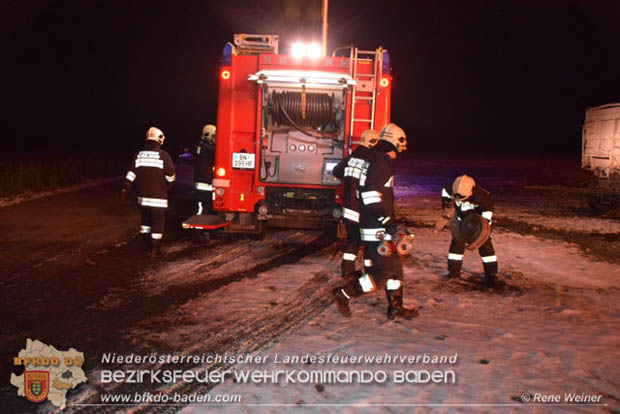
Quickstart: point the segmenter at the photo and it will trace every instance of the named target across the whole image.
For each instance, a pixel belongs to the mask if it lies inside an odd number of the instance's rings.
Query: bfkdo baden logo
[[[14,367],[20,367],[24,369],[22,375],[11,374],[10,382],[17,388],[17,395],[25,398],[34,403],[40,403],[48,400],[54,405],[61,409],[65,409],[67,392],[81,383],[88,381],[82,368],[84,361],[84,354],[72,348],[66,351],[60,351],[37,340],[27,339],[26,348],[21,350],[13,360]]]
[[[24,390],[26,398],[30,401],[36,403],[44,401],[47,397],[49,393],[49,371],[24,371],[24,378],[25,386]]]

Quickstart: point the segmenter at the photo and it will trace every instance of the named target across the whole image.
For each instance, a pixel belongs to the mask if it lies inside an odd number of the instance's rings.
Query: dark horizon
[[[363,48],[386,47],[391,53],[393,76],[392,120],[403,127],[410,138],[410,150],[422,153],[526,154],[579,156],[581,148],[581,128],[586,107],[620,101],[620,30],[615,23],[620,15],[620,3],[611,1],[562,0],[477,2],[450,1],[439,4],[420,1],[406,2],[331,2],[329,18],[329,50],[352,43]],[[259,2],[242,1],[231,5],[210,1],[163,2],[43,1],[25,3],[10,1],[1,5],[10,64],[4,67],[9,84],[6,96],[9,135],[2,152],[6,154],[54,153],[125,154],[140,146],[147,128],[155,124],[167,135],[166,146],[171,152],[198,139],[203,124],[216,121],[219,56],[224,45],[236,33],[271,33],[280,35],[280,51],[285,52],[294,40],[320,37],[320,2],[274,0]]]

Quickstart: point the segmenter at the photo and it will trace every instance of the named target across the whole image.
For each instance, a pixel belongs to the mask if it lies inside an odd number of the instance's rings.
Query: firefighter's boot
[[[333,290],[332,293],[336,301],[339,310],[342,315],[346,317],[351,317],[351,311],[349,307],[349,303],[350,297],[345,291],[343,287],[338,287]]]
[[[361,295],[362,293],[359,287],[359,283],[357,279],[349,279],[349,281],[343,286],[338,287],[333,290],[332,293],[336,301],[339,310],[343,316],[347,317],[351,317],[351,311],[349,307],[349,302],[351,298],[356,297]]]
[[[151,248],[151,234],[149,233],[141,233],[141,234],[143,241],[143,247],[144,251],[147,256],[150,256]]]
[[[457,279],[460,277],[462,265],[462,259],[460,260],[455,260],[449,259],[448,262],[448,271],[444,276],[445,278],[450,279]]]
[[[448,270],[449,271],[445,272],[442,276],[446,279],[456,279],[460,278],[460,271]]]
[[[386,295],[388,303],[387,314],[387,319],[393,320],[398,317],[400,318],[404,318],[409,320],[419,316],[419,312],[415,309],[405,308],[403,305],[403,288],[401,287],[395,290],[390,290],[386,289]]]
[[[152,239],[151,242],[151,248],[150,257],[153,258],[157,258],[161,256],[160,245],[161,240],[157,239]]]
[[[484,275],[485,273],[484,279],[484,283],[487,285],[491,285],[495,283],[497,279],[496,277],[498,272],[498,266],[497,261],[491,261],[493,262],[488,262],[484,263],[483,261]]]
[[[490,273],[485,273],[484,279],[484,283],[489,286],[494,284],[497,280],[497,278],[496,273],[492,273],[488,272]]]

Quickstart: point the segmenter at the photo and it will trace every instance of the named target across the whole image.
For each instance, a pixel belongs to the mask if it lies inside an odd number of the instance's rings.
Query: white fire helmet
[[[153,140],[157,142],[161,145],[163,145],[165,138],[164,133],[159,129],[155,127],[150,127],[147,132],[146,135],[146,139],[149,140]]]
[[[390,123],[381,130],[380,137],[381,140],[385,140],[393,144],[399,153],[405,151],[407,148],[407,138],[405,132],[399,127],[395,123]]]
[[[472,195],[475,182],[473,178],[469,176],[465,175],[461,175],[454,180],[452,187],[452,193],[455,199],[460,201],[468,199]]]
[[[215,143],[216,133],[216,126],[211,124],[208,124],[203,127],[201,139],[202,140]]]
[[[379,133],[378,131],[369,129],[370,130],[367,130],[362,133],[359,141],[354,141],[354,143],[368,148],[371,148],[375,146],[379,140]]]

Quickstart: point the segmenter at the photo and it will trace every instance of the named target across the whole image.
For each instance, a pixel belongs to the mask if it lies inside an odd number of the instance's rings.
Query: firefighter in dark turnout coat
[[[342,160],[333,170],[333,174],[338,178],[343,179],[343,217],[346,230],[347,236],[343,252],[341,267],[343,278],[355,275],[355,262],[358,250],[361,244],[359,225],[360,215],[359,182],[364,165],[366,164],[371,153],[370,148],[376,145],[379,139],[379,132],[372,130],[366,130],[362,134],[357,147],[350,155]]]
[[[204,126],[200,141],[197,146],[194,161],[194,184],[198,206],[198,210],[196,214],[212,214],[212,190],[213,192],[212,182],[214,175],[213,169],[215,161],[215,151],[216,129],[214,125],[209,124]]]
[[[470,214],[476,212],[491,225],[494,208],[493,201],[489,192],[481,187],[477,186],[473,178],[466,175],[461,175],[454,180],[452,186],[447,186],[442,189],[442,205],[444,211],[454,208],[451,224],[451,229],[453,237],[449,248],[448,261],[448,278],[456,278],[460,276],[465,248],[465,243],[459,236],[460,223]],[[479,249],[485,274],[485,281],[490,284],[495,280],[498,269],[497,259],[490,236]]]
[[[175,167],[169,154],[160,148],[163,144],[165,137],[162,131],[155,127],[151,127],[147,132],[147,139],[143,149],[137,153],[126,175],[121,193],[121,200],[126,201],[129,192],[134,185],[136,190],[138,203],[142,214],[140,232],[143,236],[146,244],[147,252],[153,257],[159,256],[159,247],[163,234],[166,208],[168,207],[168,193],[175,181]]]
[[[394,178],[393,161],[399,152],[406,150],[406,136],[403,130],[394,124],[389,124],[381,130],[379,142],[371,151],[360,176],[360,236],[364,246],[364,257],[368,264],[365,275],[351,280],[343,286],[334,289],[333,294],[336,298],[339,309],[344,316],[351,316],[348,303],[350,299],[384,287],[388,303],[387,316],[390,320],[399,317],[410,319],[418,315],[417,310],[403,308],[403,273],[402,264],[393,244],[393,236],[398,232],[394,212],[393,182]],[[392,244],[392,254],[384,256],[378,253],[378,247],[384,240]]]

